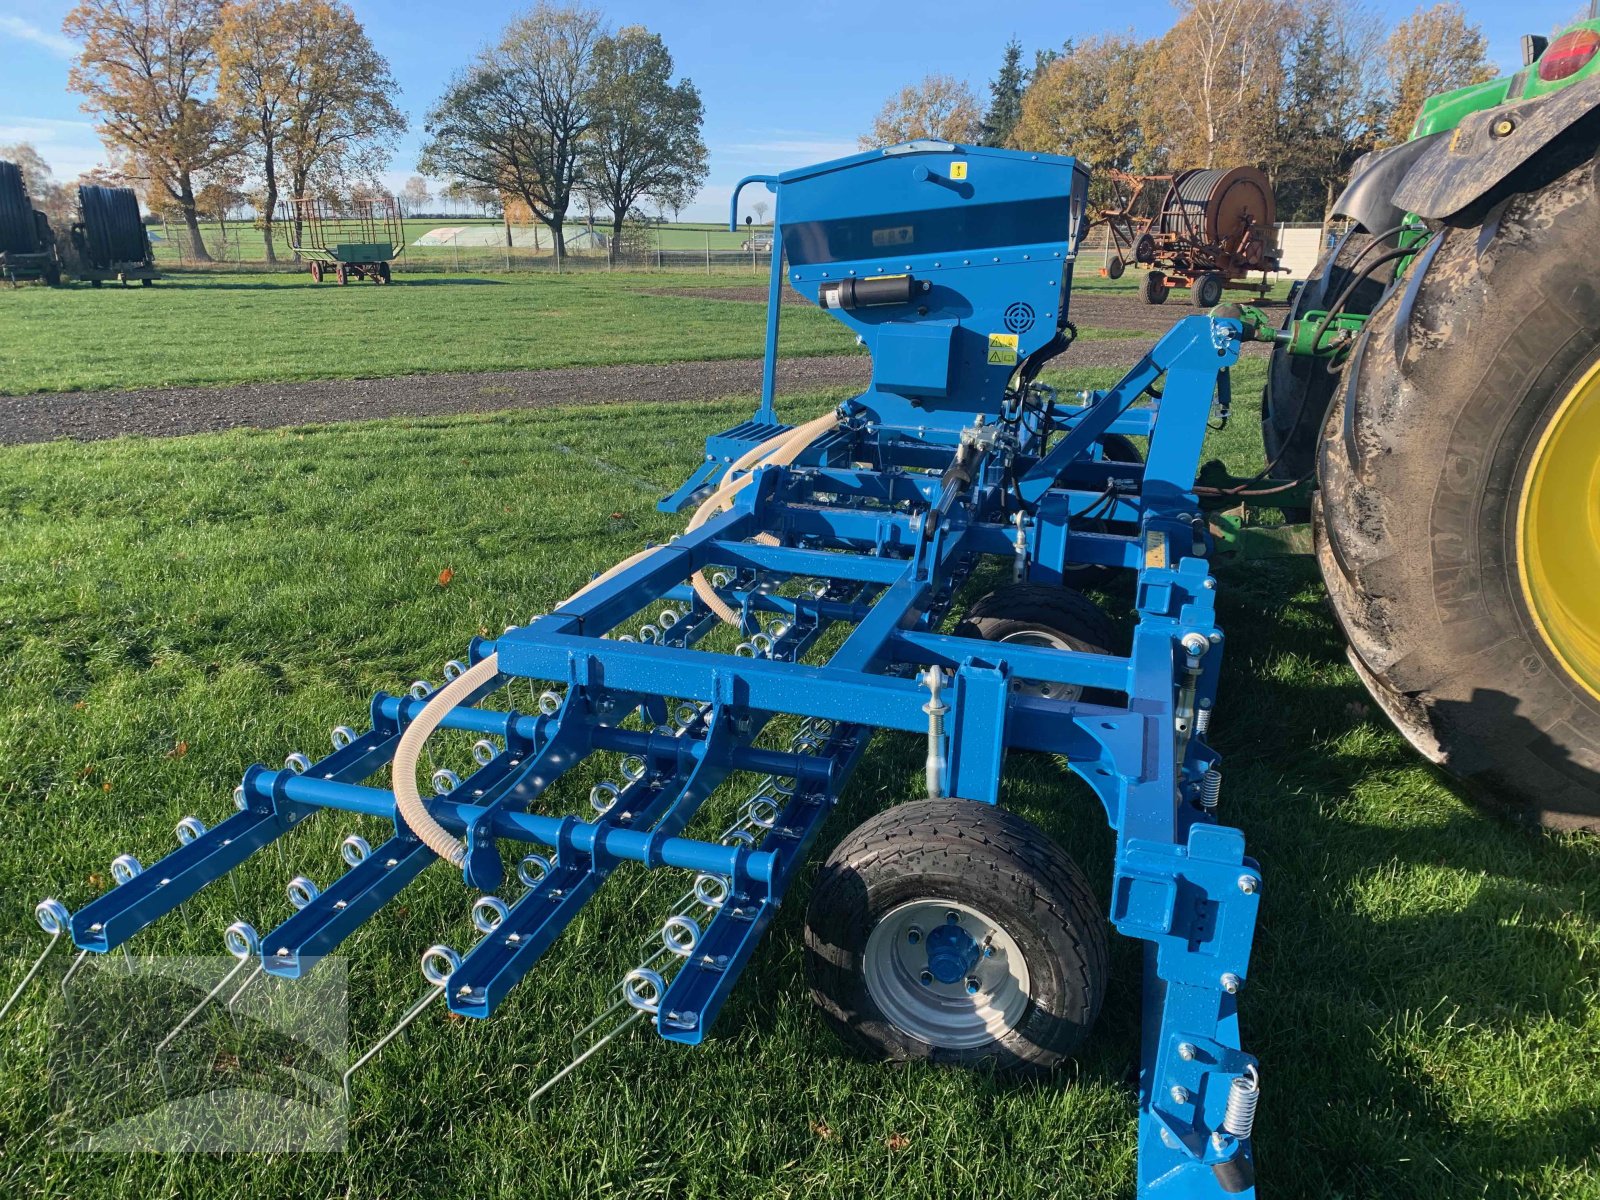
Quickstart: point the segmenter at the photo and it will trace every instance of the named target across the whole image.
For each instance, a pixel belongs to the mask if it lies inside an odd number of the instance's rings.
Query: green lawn
[[[303,275],[189,273],[172,276],[151,288],[0,288],[0,394],[566,367],[759,357],[765,334],[765,304],[724,302],[652,291],[689,290],[713,299],[721,289],[751,287],[752,277],[674,273],[509,274],[467,278],[399,276],[391,286],[316,284]],[[781,347],[785,357],[845,353],[855,349],[852,335],[828,315],[809,305],[789,305],[783,311]],[[1085,330],[1084,338],[1129,336],[1126,332]]]
[[[593,572],[681,526],[652,506],[699,458],[701,439],[749,412],[742,401],[657,408],[615,407],[0,450],[0,772],[0,937],[18,948],[0,982],[7,991],[41,941],[27,910],[44,893],[77,907],[98,891],[111,856],[129,850],[148,863],[169,848],[179,816],[219,820],[243,765],[321,747],[333,723],[361,724],[368,694],[430,676],[467,641],[547,608]],[[1263,1058],[1265,1092],[1257,1133],[1264,1190],[1281,1197],[1600,1196],[1597,844],[1520,831],[1473,809],[1392,732],[1348,668],[1308,563],[1283,560],[1224,570],[1221,608],[1231,642],[1214,733],[1228,761],[1224,815],[1244,829],[1267,879],[1256,954],[1242,1009],[1247,1045]],[[54,990],[34,990],[0,1037],[0,1180],[15,1197],[280,1196],[1126,1197],[1132,1194],[1138,979],[1136,948],[1114,938],[1113,979],[1095,1043],[1078,1067],[1026,1086],[940,1069],[891,1069],[854,1060],[832,1040],[804,995],[799,938],[810,879],[802,878],[706,1046],[691,1052],[634,1031],[530,1112],[525,1104],[684,883],[622,870],[491,1023],[448,1022],[436,1007],[357,1078],[349,1154],[308,1158],[66,1154],[77,1119],[54,1120],[46,1097]],[[468,891],[437,865],[349,943],[352,1046],[366,1048],[420,991],[415,959],[433,941],[469,944]],[[1048,758],[1017,757],[1004,799],[1073,849],[1104,899],[1110,844],[1097,806]],[[283,868],[269,851],[244,868],[241,903],[221,884],[139,937],[146,952],[215,952],[223,924],[242,914],[264,929],[286,916]],[[874,746],[824,835],[828,845],[876,808],[919,795],[920,747],[911,737]],[[288,868],[329,882],[340,837],[369,824],[323,815],[291,839]],[[1262,373],[1254,361],[1239,370],[1240,415],[1213,447],[1240,469],[1258,460],[1251,403]],[[827,396],[789,405],[793,417],[822,410]],[[1069,386],[1105,385],[1105,373],[1076,373]]]

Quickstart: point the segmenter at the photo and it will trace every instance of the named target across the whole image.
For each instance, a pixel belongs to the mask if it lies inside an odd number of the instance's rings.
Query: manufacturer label
[[[1156,569],[1165,568],[1168,563],[1168,545],[1165,533],[1158,530],[1148,530],[1146,536],[1144,551],[1145,565],[1146,569]]]
[[[988,337],[987,362],[991,365],[1015,365],[1018,360],[1018,352],[1019,338],[1017,334],[1007,333],[990,333]]]

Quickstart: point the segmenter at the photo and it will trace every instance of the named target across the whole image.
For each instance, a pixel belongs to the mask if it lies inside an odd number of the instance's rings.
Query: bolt
[[[1211,644],[1205,635],[1197,632],[1191,632],[1183,636],[1181,643],[1184,650],[1191,656],[1197,658],[1205,654]]]
[[[1202,587],[1207,590],[1214,590],[1216,587],[1216,579],[1209,577],[1203,581]]]
[[[960,922],[960,915],[954,911],[949,911],[947,914],[947,922],[951,924],[956,924]]]
[[[966,979],[965,986],[968,995],[977,995],[980,990],[980,982],[975,976],[971,976]]]
[[[1227,1142],[1227,1138],[1221,1131],[1215,1132],[1211,1135],[1211,1144],[1216,1150],[1220,1151],[1226,1148]]]
[[[1255,894],[1259,886],[1259,882],[1257,878],[1251,875],[1241,875],[1237,882],[1238,887],[1241,892],[1247,895]]]
[[[1197,1049],[1192,1043],[1182,1042],[1177,1049],[1178,1054],[1180,1058],[1186,1061],[1190,1061],[1194,1060],[1197,1054]]]
[[[1170,1149],[1179,1149],[1179,1143],[1176,1137],[1167,1127],[1163,1126],[1160,1131],[1163,1144]]]
[[[1236,974],[1230,973],[1225,973],[1221,978],[1221,985],[1224,991],[1230,994],[1236,994],[1242,986],[1242,982]]]
[[[276,952],[276,956],[286,958],[290,955],[290,951],[288,947],[280,947]]]
[[[1173,1102],[1180,1105],[1187,1104],[1190,1098],[1188,1090],[1180,1085],[1173,1085],[1170,1091],[1170,1095]]]
[[[920,981],[925,986],[932,986],[934,979],[930,970],[923,970],[920,975]]]
[[[919,944],[922,934],[919,928],[913,927],[908,930],[907,934],[908,942],[913,945]]]
[[[1515,122],[1509,118],[1502,118],[1493,125],[1491,132],[1496,138],[1509,136],[1516,128]]]

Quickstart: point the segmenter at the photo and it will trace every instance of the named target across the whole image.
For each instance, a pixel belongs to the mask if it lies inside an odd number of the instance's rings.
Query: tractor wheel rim
[[[988,1045],[1018,1025],[1030,1004],[1030,973],[1016,941],[991,918],[968,904],[932,898],[904,903],[885,914],[869,935],[863,958],[865,986],[881,1013],[900,1030],[932,1046],[952,1050],[975,1049]]]
[[[1022,679],[1017,679],[1012,684],[1013,691],[1022,694],[1067,701],[1075,701],[1080,698],[1083,690],[1081,686]],[[1075,649],[1063,639],[1041,631],[1018,632],[1000,639],[1001,644],[1015,644],[1069,651]]]
[[[1518,524],[1518,558],[1522,591],[1535,623],[1554,655],[1580,685],[1600,700],[1600,365],[1598,361],[1566,396],[1538,442],[1531,459],[1521,497]]]

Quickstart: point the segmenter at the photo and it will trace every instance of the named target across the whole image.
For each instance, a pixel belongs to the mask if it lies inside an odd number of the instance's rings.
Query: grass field
[[[620,407],[0,450],[0,668],[11,685],[0,699],[0,936],[30,953],[41,944],[27,910],[44,893],[77,907],[97,891],[113,854],[160,855],[181,815],[219,820],[243,765],[321,746],[332,723],[359,724],[373,689],[398,690],[461,652],[466,639],[542,611],[597,570],[681,526],[652,507],[698,457],[702,437],[747,415],[745,401],[658,408]],[[1256,1136],[1264,1190],[1277,1197],[1600,1197],[1598,845],[1517,830],[1467,805],[1375,713],[1347,665],[1309,565],[1288,559],[1225,569],[1220,605],[1231,643],[1214,734],[1228,762],[1225,817],[1243,828],[1267,879],[1251,979],[1241,1002],[1247,1045],[1264,1060],[1265,1097]],[[1132,1194],[1139,969],[1133,946],[1113,939],[1113,980],[1094,1044],[1081,1063],[1046,1082],[1018,1085],[946,1070],[887,1068],[854,1060],[834,1042],[804,996],[799,939],[810,877],[801,880],[706,1047],[690,1052],[639,1034],[610,1049],[530,1113],[526,1094],[556,1065],[683,883],[622,871],[491,1023],[449,1022],[434,1008],[357,1079],[349,1154],[310,1158],[66,1154],[79,1119],[50,1114],[51,989],[34,991],[0,1041],[0,1179],[11,1197],[284,1196],[1124,1197]],[[439,866],[349,942],[352,1046],[367,1047],[419,992],[415,957],[431,941],[468,944],[467,891]],[[1005,801],[1071,847],[1104,900],[1111,846],[1097,805],[1051,760],[1023,755],[1011,763]],[[215,952],[221,927],[242,913],[264,929],[287,915],[282,869],[269,852],[244,870],[241,905],[223,884],[140,936],[146,952]],[[919,794],[921,748],[910,738],[877,744],[846,793],[821,852],[872,810]],[[324,883],[337,871],[337,841],[361,823],[323,816],[292,838],[289,866]],[[1211,448],[1239,467],[1257,457],[1251,404],[1262,370],[1247,362],[1236,381],[1241,412]],[[787,406],[791,418],[823,410],[821,396]],[[1105,373],[1064,382],[1103,387]]]

